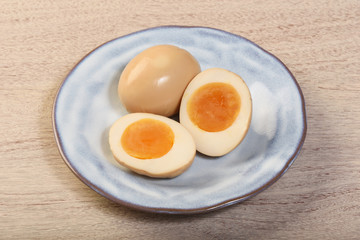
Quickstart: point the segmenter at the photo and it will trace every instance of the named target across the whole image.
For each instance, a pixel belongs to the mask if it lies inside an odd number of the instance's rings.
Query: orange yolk
[[[202,86],[194,92],[189,100],[187,107],[187,111],[191,121],[199,127],[199,128],[208,132],[216,132],[224,130],[231,126],[239,114],[241,102],[240,96],[233,86],[227,83],[213,82]]]
[[[158,158],[164,155],[169,152],[173,145],[174,141],[174,134],[171,128],[166,124],[158,120],[148,118],[139,120],[129,125],[125,130],[121,138],[121,144],[124,150],[131,156],[140,159],[151,159]]]

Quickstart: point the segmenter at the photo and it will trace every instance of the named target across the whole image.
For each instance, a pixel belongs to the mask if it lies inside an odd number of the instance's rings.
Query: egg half
[[[196,59],[186,50],[172,45],[158,45],[146,49],[137,55],[127,64],[120,77],[118,88],[118,94],[123,104],[129,112],[143,112],[157,114],[165,116],[171,116],[178,113],[182,95],[189,82],[200,72],[200,66]]]
[[[202,153],[209,156],[221,156],[226,154],[233,150],[243,140],[247,133],[250,125],[252,112],[252,101],[249,89],[243,79],[236,74],[227,70],[220,68],[212,68],[199,73],[190,83],[184,93],[181,103],[179,115],[181,124],[188,130],[195,140],[197,150]]]
[[[122,165],[139,174],[159,178],[170,178],[178,176],[191,166],[196,153],[196,148],[194,140],[188,131],[178,122],[169,118],[158,115],[147,113],[130,113],[118,119],[111,127],[109,133],[109,141],[111,150],[115,159]]]

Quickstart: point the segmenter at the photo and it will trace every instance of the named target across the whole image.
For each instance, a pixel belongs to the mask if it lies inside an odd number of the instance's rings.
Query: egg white
[[[181,102],[179,114],[181,124],[188,130],[195,140],[197,150],[202,153],[209,156],[221,156],[226,154],[233,150],[237,146],[238,146],[245,136],[250,125],[252,112],[252,101],[249,89],[243,79],[236,74],[227,70],[220,68],[211,68],[200,73],[190,82],[185,91]],[[239,95],[241,100],[240,112],[230,127],[224,130],[216,132],[208,132],[201,129],[191,121],[187,111],[187,105],[193,93],[203,85],[214,82],[220,82],[229,84],[235,88]]]
[[[196,152],[195,142],[189,132],[179,123],[169,118],[158,115],[147,113],[131,113],[120,118],[111,126],[109,133],[109,141],[111,150],[115,159],[122,165],[139,174],[160,178],[171,178],[177,176],[185,171],[193,162]],[[173,145],[169,152],[159,158],[149,159],[140,159],[130,156],[123,148],[121,144],[121,138],[123,133],[128,126],[133,123],[144,118],[148,118],[158,120],[168,125],[172,130],[174,134],[174,140]]]

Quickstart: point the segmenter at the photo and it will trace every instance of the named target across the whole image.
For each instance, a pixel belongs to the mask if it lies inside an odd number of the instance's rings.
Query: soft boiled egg
[[[121,100],[128,112],[143,112],[156,114],[166,116],[171,116],[178,113],[182,95],[189,82],[200,72],[200,66],[196,59],[187,51],[181,48],[171,45],[158,45],[149,48],[136,55],[126,66],[121,75],[118,86],[118,93]]]
[[[190,83],[186,89],[183,96],[180,108],[180,122],[191,134],[195,141],[197,150],[202,153],[209,156],[221,156],[226,154],[233,150],[244,138],[248,130],[251,121],[252,109],[252,101],[249,89],[241,77],[234,73],[221,68],[212,68],[199,73]]]
[[[109,133],[109,141],[111,150],[115,159],[122,165],[139,174],[160,178],[171,178],[177,176],[185,171],[193,162],[196,152],[195,142],[189,132],[178,122],[169,118],[158,115],[147,113],[130,113],[118,119],[111,127]]]

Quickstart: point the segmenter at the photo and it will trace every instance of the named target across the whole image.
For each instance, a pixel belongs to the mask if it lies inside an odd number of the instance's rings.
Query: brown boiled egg
[[[202,153],[209,156],[221,156],[226,154],[233,150],[244,138],[248,130],[251,121],[252,109],[252,102],[250,92],[247,86],[241,77],[230,71],[220,68],[212,68],[199,73],[190,83],[186,89],[183,96],[180,108],[180,123],[188,130],[195,140],[197,150]]]
[[[123,104],[129,112],[143,112],[156,114],[166,116],[171,116],[178,113],[182,95],[186,87],[193,77],[200,72],[200,66],[196,59],[187,51],[178,47],[170,45],[159,45],[148,48],[137,55],[127,64],[121,75],[118,86],[118,93]]]
[[[109,132],[109,141],[111,150],[115,159],[122,165],[139,174],[160,178],[171,178],[177,176],[185,171],[192,163],[196,153],[196,149],[194,141],[189,132],[179,123],[169,118],[158,115],[147,113],[130,113],[117,120],[112,126]]]

